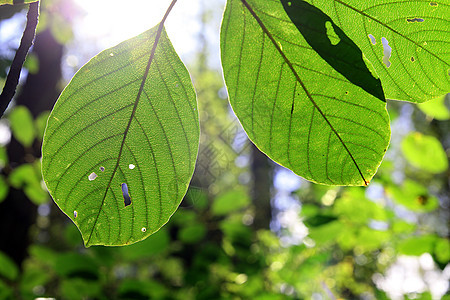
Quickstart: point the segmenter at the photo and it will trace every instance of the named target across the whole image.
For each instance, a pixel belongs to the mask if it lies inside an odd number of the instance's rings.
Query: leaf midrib
[[[268,37],[287,65],[288,65],[297,81],[305,92],[308,98],[321,115],[340,142],[352,160],[359,173],[363,180],[366,186],[369,182],[366,180],[355,159],[335,128],[333,126],[315,101],[298,74],[295,69],[292,62],[289,60],[272,35],[253,9],[246,0],[241,0],[242,4],[247,8],[251,15],[252,15],[263,31]],[[295,101],[295,99],[292,100]]]
[[[103,206],[106,196],[111,185],[113,179],[119,166],[121,155],[124,147],[128,132],[137,109],[138,104],[142,94],[152,63],[153,62],[156,50],[158,44],[163,30],[165,21],[171,11],[177,0],[173,0],[167,10],[160,23],[158,27],[156,36],[146,68],[142,78],[141,84],[136,97],[131,115],[130,116],[129,121],[125,130],[124,134],[117,158],[116,164],[112,173],[109,181],[105,189],[105,192],[100,206],[99,211],[92,226],[92,229],[86,242],[86,246],[90,246],[89,245],[91,239],[100,215],[100,211]]]

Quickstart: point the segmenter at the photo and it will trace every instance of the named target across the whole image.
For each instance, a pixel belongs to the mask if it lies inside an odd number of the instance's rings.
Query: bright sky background
[[[73,53],[77,52],[80,62],[74,61],[68,63],[76,67],[80,67],[92,56],[102,50],[113,46],[127,39],[135,36],[157,25],[170,5],[171,0],[131,0],[127,1],[115,0],[74,0],[85,13],[74,26],[74,32],[75,36]],[[214,8],[215,12],[207,31],[208,40],[212,45],[212,56],[219,62],[218,51],[219,29],[222,10],[225,0],[179,0],[175,5],[165,24],[169,36],[177,52],[185,63],[189,62],[197,49],[197,37],[201,30],[200,15],[202,6]],[[83,53],[84,57],[79,57],[79,53]],[[68,56],[69,60],[75,58]]]

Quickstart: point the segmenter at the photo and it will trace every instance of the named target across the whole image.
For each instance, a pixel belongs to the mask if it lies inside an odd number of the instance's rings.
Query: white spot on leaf
[[[147,229],[144,227],[142,227],[141,230],[142,232],[146,232]]]
[[[388,40],[384,37],[382,37],[383,53],[383,62],[388,68],[391,66],[391,62],[389,60],[391,56],[392,49],[389,45],[389,44]]]
[[[75,209],[74,211],[74,218],[77,218],[78,214],[78,213]]]
[[[95,180],[98,176],[95,172],[92,172],[88,177],[89,180],[91,181]]]
[[[135,165],[133,164],[129,164],[129,169],[131,169],[131,170],[135,168]]]

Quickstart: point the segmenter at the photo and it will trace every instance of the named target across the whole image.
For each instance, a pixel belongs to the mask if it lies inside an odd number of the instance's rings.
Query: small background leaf
[[[403,154],[409,163],[415,167],[427,172],[435,174],[436,173],[440,173],[444,171],[448,168],[448,158],[439,140],[432,136],[424,135],[418,132],[413,132],[406,136],[403,140],[401,145]]]
[[[388,187],[387,192],[392,195],[394,200],[398,203],[413,211],[426,212],[434,210],[439,207],[439,200],[433,195],[429,194],[428,189],[417,182],[410,180],[405,180],[401,187],[394,185]]]
[[[25,147],[29,147],[31,146],[36,135],[35,131],[33,118],[29,110],[24,106],[16,106],[11,112],[8,117],[12,133],[17,140]]]
[[[0,276],[4,277],[10,280],[14,280],[18,277],[19,271],[18,267],[15,264],[7,255],[2,252],[0,252]]]
[[[450,118],[450,94],[448,94],[434,99],[425,103],[418,104],[417,107],[425,113],[426,115],[438,120],[442,121],[449,120]]]
[[[244,190],[238,189],[230,191],[224,193],[224,194],[220,195],[215,198],[211,208],[213,214],[218,215],[226,215],[234,211],[237,211],[248,206],[250,204],[250,200],[248,194]]]
[[[57,204],[74,222],[81,231],[85,245],[126,245],[142,240],[163,226],[178,207],[186,191],[195,166],[199,140],[199,129],[196,96],[188,73],[172,46],[163,28],[153,57],[149,58],[158,33],[158,26],[148,31],[100,53],[79,70],[58,100],[49,118],[43,142],[43,175],[49,191]],[[128,190],[131,205],[125,205],[122,193]],[[145,72],[149,59],[151,64],[147,78]],[[142,83],[142,93],[139,92]]]
[[[401,241],[397,247],[399,253],[403,254],[408,255],[418,256],[424,253],[433,253],[434,248],[437,240],[437,237],[433,235],[427,235],[423,236],[412,237]]]
[[[289,17],[302,34],[305,39],[312,48],[327,62],[337,71],[354,84],[362,88],[369,93],[381,100],[386,101],[380,80],[376,74],[372,74],[368,67],[369,62],[363,58],[363,54],[359,48],[333,21],[330,17],[314,6],[304,1],[292,1],[282,0],[281,2]]]
[[[38,205],[45,203],[49,200],[48,193],[43,187],[41,183],[42,179],[40,170],[41,170],[40,162],[38,161],[33,164],[24,164],[14,169],[9,176],[9,182],[11,186],[17,189],[23,189],[28,198],[34,203]]]

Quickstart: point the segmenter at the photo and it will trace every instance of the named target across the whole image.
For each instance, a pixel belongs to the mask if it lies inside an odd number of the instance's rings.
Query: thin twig
[[[3,115],[7,107],[11,101],[16,91],[19,80],[21,70],[29,49],[33,43],[35,35],[36,27],[38,22],[39,10],[39,1],[30,4],[27,16],[27,22],[25,30],[24,30],[20,45],[16,53],[12,63],[2,92],[0,95],[0,117]]]

